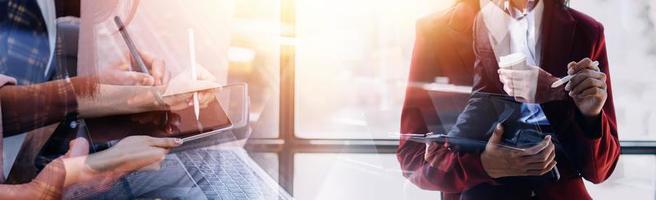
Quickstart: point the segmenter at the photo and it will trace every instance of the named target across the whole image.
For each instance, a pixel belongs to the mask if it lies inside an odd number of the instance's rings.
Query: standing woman
[[[575,76],[569,84],[556,88],[562,96],[546,101],[533,102],[531,112],[522,112],[523,119],[535,119],[555,132],[553,138],[559,140],[564,151],[555,152],[555,158],[549,156],[546,160],[554,161],[528,166],[524,164],[535,164],[512,158],[510,153],[490,145],[484,151],[477,153],[456,152],[439,145],[431,145],[429,149],[423,144],[402,139],[397,152],[397,156],[407,178],[421,188],[442,191],[443,199],[591,199],[584,185],[583,179],[596,183],[604,182],[612,173],[619,157],[619,145],[603,25],[592,18],[567,6],[565,0],[460,0],[453,8],[441,15],[430,16],[419,21],[417,37],[409,81],[428,81],[436,76],[470,77],[475,93],[491,93],[519,97],[504,88],[507,76],[498,76],[504,71],[499,69],[495,55],[494,48],[487,31],[475,28],[506,29],[489,23],[489,27],[478,22],[479,9],[503,7],[504,2],[533,16],[536,31],[528,34],[525,30],[514,30],[509,37],[519,41],[525,41],[528,45],[506,49],[511,53],[518,51],[528,51],[540,72],[540,80],[550,80],[538,84],[536,88],[549,88],[551,82],[567,75]],[[428,133],[430,126],[440,125],[439,118],[429,96],[409,88],[403,110],[401,127],[403,133]],[[554,167],[556,162],[561,175],[558,181],[539,184],[527,184],[514,178],[509,181],[499,181],[508,177],[538,176]],[[492,129],[494,133],[486,133],[480,137],[494,137],[489,141],[496,142],[505,134],[501,128],[495,129],[496,124],[476,124]],[[474,110],[482,107],[471,103],[486,104],[487,99],[472,97],[469,109]],[[536,35],[530,39],[516,37],[522,35]],[[547,94],[551,91],[539,91],[535,94]],[[536,166],[542,169],[529,171],[531,167]],[[523,20],[522,15],[516,15],[516,20]],[[506,35],[500,33],[498,39],[504,39]],[[591,60],[598,61],[598,67],[592,64]],[[540,154],[528,156],[529,157],[554,154]],[[519,160],[523,164],[511,165]],[[553,153],[555,148],[546,148]],[[477,131],[469,134],[482,134]],[[514,10],[503,10],[510,13]]]

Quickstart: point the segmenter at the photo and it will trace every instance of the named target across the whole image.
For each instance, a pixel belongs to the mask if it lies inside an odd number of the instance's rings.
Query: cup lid
[[[502,68],[508,68],[514,65],[516,65],[526,61],[527,57],[522,53],[514,53],[509,55],[500,57],[499,62],[499,67]]]

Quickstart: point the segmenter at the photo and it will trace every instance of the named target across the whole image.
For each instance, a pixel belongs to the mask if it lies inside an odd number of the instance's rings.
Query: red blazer
[[[608,76],[608,98],[603,108],[600,119],[597,124],[586,124],[582,121],[580,112],[572,100],[560,101],[542,104],[542,108],[555,131],[559,141],[564,145],[573,158],[567,160],[561,155],[557,155],[558,166],[561,172],[561,179],[555,183],[549,183],[530,189],[540,199],[590,199],[581,177],[594,183],[601,183],[609,177],[617,162],[620,152],[608,65],[603,26],[592,18],[573,9],[564,6],[555,0],[543,0],[545,5],[544,19],[542,31],[543,41],[542,68],[555,76],[561,77],[566,75],[568,62],[578,61],[586,57],[599,61],[601,70]],[[463,0],[445,12],[420,19],[417,26],[417,36],[410,73],[409,82],[430,82],[436,76],[447,76],[453,84],[473,85],[475,91],[503,93],[502,85],[498,79],[496,61],[492,62],[480,53],[478,62],[473,40],[473,26],[479,6],[476,0]],[[397,156],[406,177],[412,182],[423,189],[442,191],[445,199],[460,199],[462,192],[475,187],[489,186],[490,190],[504,190],[507,194],[490,193],[497,196],[485,196],[492,199],[525,198],[527,188],[516,186],[511,187],[495,185],[495,180],[488,176],[482,167],[479,154],[453,152],[444,148],[437,149],[440,162],[433,166],[424,160],[425,144],[402,140],[397,151]],[[428,133],[427,124],[440,123],[430,99],[426,91],[408,87],[401,120],[401,133]]]

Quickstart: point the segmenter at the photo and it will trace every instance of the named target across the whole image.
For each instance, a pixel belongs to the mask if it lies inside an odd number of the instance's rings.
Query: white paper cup
[[[514,53],[509,55],[500,57],[499,62],[499,67],[502,69],[508,69],[517,70],[524,69],[528,68],[527,63],[527,56],[522,53]]]

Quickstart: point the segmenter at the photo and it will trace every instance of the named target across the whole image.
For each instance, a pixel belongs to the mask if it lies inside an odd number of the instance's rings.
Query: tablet
[[[486,149],[487,141],[484,141],[455,136],[451,136],[439,134],[426,135],[422,134],[405,134],[401,137],[407,137],[408,140],[416,142],[425,143],[436,143],[447,146],[456,150],[466,152],[481,152]],[[518,151],[525,151],[525,149],[519,148],[504,144],[498,144],[499,147],[510,149]]]
[[[154,137],[168,137],[181,138],[186,142],[206,137],[232,129],[232,123],[227,114],[218,101],[218,99],[214,99],[205,107],[200,109],[199,119],[196,120],[192,106],[178,111],[163,111],[98,118],[86,120],[87,125],[92,143],[103,143],[118,140],[133,135],[146,135]]]

